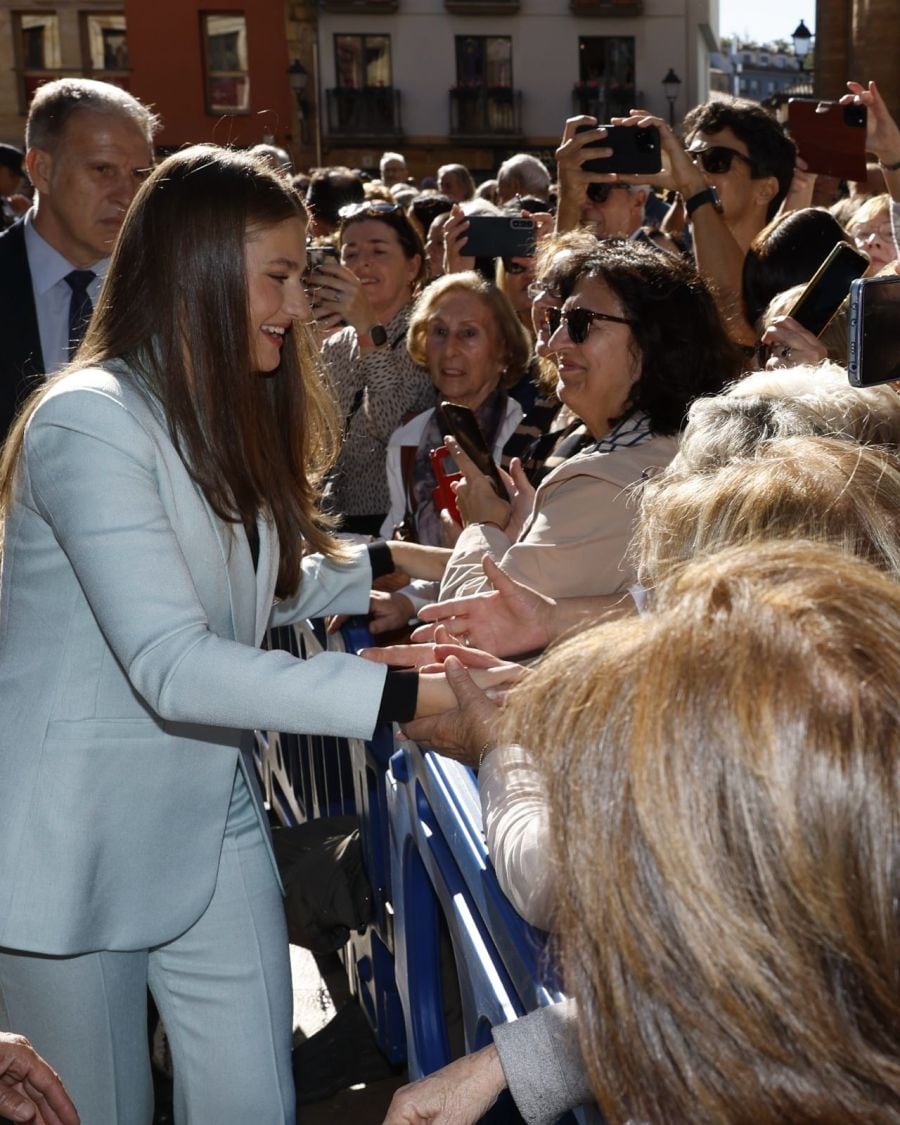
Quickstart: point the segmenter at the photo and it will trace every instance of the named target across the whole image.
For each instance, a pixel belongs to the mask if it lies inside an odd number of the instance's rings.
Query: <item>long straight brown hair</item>
[[[120,358],[162,403],[172,439],[196,483],[221,519],[252,528],[260,512],[274,524],[281,551],[276,591],[283,596],[297,589],[304,544],[337,558],[341,552],[329,532],[330,520],[319,511],[319,484],[337,454],[339,427],[333,403],[319,374],[317,354],[306,326],[295,323],[285,339],[281,364],[272,376],[253,374],[248,324],[249,308],[244,252],[247,234],[295,218],[308,221],[300,196],[255,157],[203,144],[184,150],[161,163],[141,188],[125,220],[88,333],[69,371]],[[0,506],[8,505],[26,422],[47,391],[46,385],[27,403],[11,433],[0,464]]]

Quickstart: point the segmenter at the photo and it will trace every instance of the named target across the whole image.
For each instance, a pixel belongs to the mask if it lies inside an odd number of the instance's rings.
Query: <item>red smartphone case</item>
[[[791,98],[788,103],[788,123],[791,136],[797,146],[799,155],[807,164],[811,172],[834,176],[840,179],[862,181],[866,180],[866,160],[865,156],[866,126],[865,107],[843,106],[836,102]]]

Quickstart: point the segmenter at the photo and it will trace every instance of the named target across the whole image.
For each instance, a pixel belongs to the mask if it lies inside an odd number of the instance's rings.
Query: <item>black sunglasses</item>
[[[735,157],[749,166],[752,176],[754,172],[754,162],[748,157],[730,147],[720,145],[716,145],[701,149],[689,149],[688,154],[695,164],[699,164],[706,173],[715,175],[729,173]]]
[[[383,200],[374,200],[344,205],[339,209],[338,214],[342,222],[364,215],[370,215],[374,217],[396,213],[402,210],[400,204]]]
[[[551,334],[557,331],[561,322],[565,322],[568,335],[572,343],[580,345],[586,341],[591,325],[596,321],[601,321],[631,325],[635,324],[633,320],[601,313],[586,308],[576,308],[565,311],[555,307],[547,307],[544,313],[544,321],[549,326]]]
[[[588,184],[587,191],[587,196],[590,201],[601,205],[607,202],[612,191],[616,189],[628,190],[628,185],[619,183],[596,182]]]

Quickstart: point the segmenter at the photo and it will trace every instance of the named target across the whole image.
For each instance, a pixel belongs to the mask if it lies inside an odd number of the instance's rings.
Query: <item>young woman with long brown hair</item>
[[[84,1120],[94,1125],[150,1125],[153,1099],[146,1045],[145,1000],[148,983],[169,1034],[174,1064],[177,1121],[292,1123],[291,992],[283,909],[245,732],[255,727],[367,737],[379,717],[400,719],[448,705],[439,677],[402,681],[355,657],[327,653],[308,661],[259,648],[266,627],[318,614],[365,611],[373,575],[392,566],[387,548],[339,551],[318,508],[318,481],[333,459],[337,424],[306,333],[306,211],[289,186],[252,157],[202,145],[170,157],[149,177],[126,218],[91,328],[73,365],[39,392],[13,428],[0,471],[4,527],[0,612],[0,1027],[20,1030],[57,1066]]]

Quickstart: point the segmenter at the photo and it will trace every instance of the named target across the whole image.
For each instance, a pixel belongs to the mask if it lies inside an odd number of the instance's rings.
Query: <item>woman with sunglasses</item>
[[[342,449],[329,481],[329,507],[341,517],[343,530],[365,535],[377,535],[390,505],[385,465],[388,438],[404,419],[434,405],[435,395],[427,371],[411,359],[405,345],[412,302],[425,275],[425,257],[421,237],[398,203],[375,200],[342,208],[339,238],[341,262],[324,262],[309,277],[315,322],[324,330],[343,326],[323,343],[323,356],[345,428]]]
[[[460,451],[454,451],[467,478],[457,488],[457,503],[466,526],[457,542],[441,583],[441,600],[490,589],[480,561],[489,552],[513,578],[552,597],[612,594],[627,590],[635,578],[625,558],[636,512],[628,490],[651,472],[666,465],[673,456],[688,405],[696,396],[715,393],[740,372],[740,356],[728,339],[708,290],[689,262],[636,243],[608,242],[591,257],[573,256],[570,270],[557,279],[562,307],[546,306],[544,315],[552,332],[547,347],[556,355],[559,399],[583,421],[592,442],[552,471],[533,494],[520,486],[509,505],[490,493],[474,466]]]

